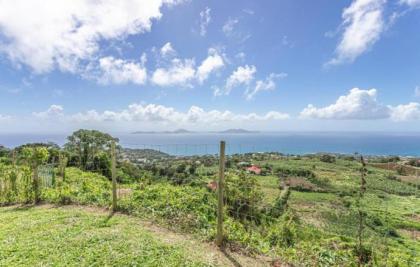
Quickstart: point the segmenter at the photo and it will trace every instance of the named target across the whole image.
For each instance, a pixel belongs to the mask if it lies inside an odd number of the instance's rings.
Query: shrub
[[[298,221],[296,216],[292,212],[287,212],[282,216],[280,221],[272,226],[269,232],[268,237],[271,246],[289,247],[294,245],[297,239],[298,227],[297,223]]]
[[[260,216],[259,208],[262,204],[263,195],[259,185],[255,177],[253,176],[248,176],[243,172],[238,175],[234,174],[228,174],[226,178],[226,190],[225,190],[227,206],[228,206],[228,211],[231,216],[238,219],[259,221],[261,219]]]
[[[336,157],[332,155],[328,154],[322,154],[320,157],[320,161],[328,163],[335,163],[336,161]]]
[[[296,176],[309,178],[313,178],[315,177],[315,173],[312,171],[307,169],[301,168],[283,167],[277,167],[274,171],[275,174],[286,177],[291,176]]]

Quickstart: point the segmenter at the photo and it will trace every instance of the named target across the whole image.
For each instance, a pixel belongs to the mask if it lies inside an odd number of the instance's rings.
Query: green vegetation
[[[225,216],[225,246],[254,255],[262,254],[275,260],[303,266],[356,266],[359,258],[361,263],[372,266],[414,266],[420,262],[420,243],[418,239],[420,231],[420,200],[419,181],[413,174],[416,170],[414,166],[404,165],[403,159],[395,158],[384,159],[368,158],[364,167],[352,156],[341,156],[325,154],[294,157],[273,153],[229,155],[226,162]],[[211,185],[216,179],[218,159],[214,156],[168,157],[137,161],[134,151],[127,159],[122,149],[117,164],[118,194],[119,198],[118,207],[121,212],[149,220],[182,233],[190,233],[201,239],[212,241],[215,237],[217,214],[217,193]],[[88,205],[108,208],[111,204],[111,184],[109,176],[104,170],[109,170],[110,162],[108,145],[99,145],[86,157],[94,161],[103,154],[101,166],[90,168],[88,159],[84,164],[68,167],[62,172],[63,160],[57,160],[55,166],[47,165],[49,152],[41,152],[42,158],[23,151],[16,151],[18,160],[15,164],[10,151],[4,152],[0,165],[0,204],[5,205],[36,202],[34,180],[39,175],[39,200],[47,203]],[[261,175],[248,173],[246,168],[252,165],[261,166]],[[74,158],[67,145],[63,151],[58,151],[59,159],[66,155],[70,158]],[[40,173],[41,167],[50,167],[50,172]],[[403,176],[397,167],[402,167],[405,171]],[[392,167],[386,169],[382,164]],[[36,146],[31,148],[34,154]]]
[[[213,264],[197,257],[197,253],[192,254],[190,249],[180,242],[173,244],[165,242],[154,233],[149,231],[142,225],[133,219],[118,215],[109,218],[107,214],[94,211],[89,212],[76,208],[60,208],[44,207],[38,208],[0,208],[0,262],[0,266],[157,266],[212,266]]]

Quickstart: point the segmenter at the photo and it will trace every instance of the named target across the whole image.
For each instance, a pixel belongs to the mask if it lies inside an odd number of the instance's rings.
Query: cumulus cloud
[[[33,115],[38,118],[43,119],[48,119],[62,117],[64,114],[64,108],[60,105],[52,104],[46,111],[38,112],[34,112]]]
[[[100,77],[96,79],[101,83],[104,84],[114,83],[117,84],[125,84],[130,82],[136,84],[141,85],[146,83],[147,77],[147,71],[144,65],[146,58],[144,53],[140,63],[133,62],[115,58],[110,56],[108,57],[104,57],[99,60],[99,65]]]
[[[104,0],[100,1],[68,0],[57,1],[53,0],[18,0],[12,1],[0,0],[0,32],[3,37],[0,42],[0,52],[6,54],[14,64],[29,66],[35,73],[47,73],[57,68],[66,72],[79,72],[82,63],[90,62],[101,48],[100,40],[119,40],[128,35],[139,34],[150,31],[153,20],[159,20],[162,16],[160,9],[164,5],[172,5],[181,2],[180,0],[134,0],[120,1]]]
[[[194,59],[184,59],[184,60],[177,58],[172,59],[169,67],[165,68],[157,68],[154,72],[152,76],[152,81],[155,85],[162,86],[173,86],[177,85],[182,86],[191,86],[191,81],[193,81],[195,77],[196,70],[195,69],[195,63]]]
[[[205,36],[207,32],[207,28],[209,24],[211,21],[211,14],[210,16],[211,9],[208,7],[206,7],[205,10],[201,11],[200,14],[200,34],[201,36]]]
[[[197,106],[192,106],[185,112],[178,111],[174,108],[161,105],[151,104],[144,105],[140,104],[132,104],[127,107],[129,108],[119,111],[105,111],[101,113],[94,110],[86,111],[88,112],[74,114],[69,116],[72,121],[79,122],[127,121],[144,122],[157,122],[186,123],[217,124],[221,122],[259,121],[280,120],[288,119],[290,116],[287,114],[275,111],[266,112],[266,114],[260,115],[254,113],[244,114],[237,114],[227,110],[226,111],[212,110],[206,111],[202,108]]]
[[[419,120],[420,118],[420,104],[418,103],[411,102],[411,103],[403,105],[399,105],[394,107],[390,106],[391,114],[391,119],[395,121],[400,121]]]
[[[343,21],[342,26],[344,31],[335,52],[336,56],[327,63],[329,64],[339,64],[353,61],[365,52],[378,41],[385,28],[385,24],[383,12],[387,0],[354,0],[349,7],[345,8],[342,14]]]
[[[270,91],[275,90],[276,86],[276,80],[279,79],[287,77],[286,73],[275,74],[277,73],[272,73],[264,80],[258,80],[253,88],[248,88],[245,92],[245,96],[247,100],[250,100],[254,98],[256,94],[257,94],[262,91]]]
[[[390,117],[390,111],[389,107],[383,105],[377,101],[377,89],[364,90],[357,88],[352,88],[348,95],[340,96],[334,104],[322,108],[318,108],[310,104],[299,114],[301,118],[331,119],[343,120],[344,119],[365,120],[374,119],[384,119]]]
[[[210,48],[208,53],[208,57],[204,60],[198,68],[197,71],[197,78],[200,83],[207,79],[212,72],[216,71],[224,66],[224,62],[223,58],[219,54],[216,49],[212,48]]]
[[[223,58],[216,49],[212,48],[208,49],[208,55],[197,68],[196,66],[194,58],[188,59],[183,59],[176,57],[170,57],[172,58],[164,57],[169,53],[175,56],[176,52],[168,42],[161,50],[162,59],[161,66],[154,71],[151,80],[155,85],[162,86],[176,86],[191,87],[195,81],[196,82],[202,83],[209,78],[210,74],[222,68],[225,64]]]
[[[244,66],[239,66],[227,79],[225,87],[222,89],[218,88],[214,91],[214,95],[216,96],[225,95],[229,95],[233,88],[242,85],[248,86],[255,78],[255,74],[257,70],[255,66],[254,65],[248,66],[250,65],[246,65]]]

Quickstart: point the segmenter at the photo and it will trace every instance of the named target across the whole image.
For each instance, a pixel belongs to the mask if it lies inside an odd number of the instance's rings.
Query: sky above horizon
[[[233,128],[268,131],[420,131],[420,0],[365,0],[327,1],[279,0],[256,1],[128,0],[124,1],[48,0],[0,0],[0,133],[56,133],[67,132],[80,128],[91,128],[113,132],[185,129],[206,131]]]

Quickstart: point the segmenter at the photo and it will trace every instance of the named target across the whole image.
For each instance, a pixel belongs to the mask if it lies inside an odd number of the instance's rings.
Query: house
[[[216,191],[217,189],[218,184],[217,183],[216,181],[211,181],[207,184],[207,188],[211,190],[212,191]]]
[[[251,166],[246,168],[246,171],[250,173],[253,173],[257,175],[260,175],[262,170],[261,169],[260,167],[255,165],[251,165]]]

